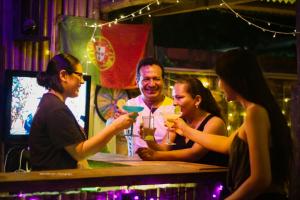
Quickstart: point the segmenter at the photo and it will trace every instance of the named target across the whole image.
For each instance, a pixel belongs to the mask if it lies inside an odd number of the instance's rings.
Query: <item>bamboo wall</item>
[[[48,37],[48,40],[42,41],[30,41],[14,40],[15,33],[14,32],[14,23],[13,16],[15,3],[21,2],[17,0],[9,1],[1,0],[4,10],[1,23],[3,28],[2,33],[2,41],[1,48],[3,52],[3,67],[6,69],[18,69],[36,71],[45,69],[49,58],[56,54],[58,49],[58,28],[57,24],[60,15],[66,15],[86,17],[97,19],[99,15],[99,0],[31,0],[25,2],[33,5],[33,9],[38,9],[40,10],[38,18],[40,19],[40,24],[42,27],[42,34],[44,37]]]
[[[59,16],[64,15],[77,16],[98,19],[99,17],[99,10],[100,0],[8,0],[0,0],[0,18],[1,22],[0,27],[0,40],[1,44],[0,51],[0,114],[0,139],[2,142],[3,135],[2,131],[3,127],[4,98],[4,73],[6,69],[34,71],[40,71],[45,70],[49,59],[59,51],[58,25]],[[30,16],[37,12],[39,14],[35,17],[39,22],[40,35],[34,39],[18,38],[15,30],[18,25],[14,19],[21,12],[25,12],[24,4],[31,10],[26,14]],[[3,143],[0,143],[0,172],[3,168],[4,158],[4,147]]]

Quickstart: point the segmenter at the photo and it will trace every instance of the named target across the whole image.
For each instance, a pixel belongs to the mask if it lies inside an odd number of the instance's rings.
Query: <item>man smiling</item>
[[[136,71],[136,81],[138,86],[141,93],[140,95],[127,101],[126,105],[133,106],[141,106],[145,108],[140,112],[135,124],[133,126],[133,137],[127,135],[128,147],[128,154],[131,155],[140,147],[147,147],[146,142],[140,138],[139,133],[139,128],[142,121],[142,116],[149,116],[151,111],[151,115],[154,116],[154,126],[156,129],[154,134],[155,140],[159,143],[161,142],[167,131],[164,125],[164,121],[162,117],[161,113],[166,112],[173,112],[174,109],[173,104],[173,100],[163,94],[164,80],[164,68],[156,59],[149,57],[143,59],[138,63]]]

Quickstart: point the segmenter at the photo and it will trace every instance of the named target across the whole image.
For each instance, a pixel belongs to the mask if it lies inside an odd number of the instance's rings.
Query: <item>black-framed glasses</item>
[[[79,72],[75,72],[77,71],[73,72],[71,72],[77,75],[81,78],[83,78],[83,73]]]

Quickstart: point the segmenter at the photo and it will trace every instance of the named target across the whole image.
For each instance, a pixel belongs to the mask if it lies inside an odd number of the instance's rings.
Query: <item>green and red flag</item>
[[[87,73],[95,77],[97,83],[104,87],[110,88],[127,89],[136,88],[135,79],[136,65],[140,59],[144,57],[145,49],[148,39],[148,34],[150,30],[150,25],[122,24],[114,24],[111,26],[96,27],[90,25],[97,25],[101,23],[95,20],[77,17],[65,16],[60,23],[60,47],[61,51],[70,53],[80,59]]]

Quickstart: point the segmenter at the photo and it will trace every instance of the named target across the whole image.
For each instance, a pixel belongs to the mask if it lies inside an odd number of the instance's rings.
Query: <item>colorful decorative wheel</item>
[[[126,101],[128,100],[128,95],[126,91],[126,90],[119,89],[115,89],[107,88],[99,86],[96,86],[95,97],[95,101],[94,101],[96,109],[96,111],[98,115],[105,123],[107,119],[108,119],[113,116],[116,110],[118,100],[123,99]]]

